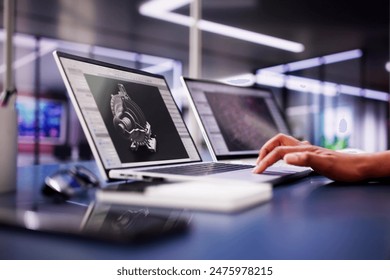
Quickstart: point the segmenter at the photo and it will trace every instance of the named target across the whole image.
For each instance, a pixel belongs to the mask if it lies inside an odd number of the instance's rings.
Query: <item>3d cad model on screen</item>
[[[123,138],[129,140],[130,144],[130,149],[133,151],[137,151],[140,146],[144,146],[151,152],[156,152],[156,144],[157,146],[156,136],[152,134],[151,125],[147,122],[144,114],[139,106],[129,97],[123,84],[118,84],[118,92],[111,95],[111,100],[110,104],[113,117],[113,123],[115,128]]]

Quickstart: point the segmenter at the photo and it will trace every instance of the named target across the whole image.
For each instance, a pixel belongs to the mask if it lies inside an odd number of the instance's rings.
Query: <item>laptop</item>
[[[55,50],[53,54],[68,92],[70,98],[103,178],[107,180],[116,179],[129,179],[153,181],[162,179],[171,181],[192,180],[204,180],[209,182],[213,180],[237,180],[262,183],[279,182],[286,178],[290,178],[291,174],[267,171],[263,174],[252,174],[253,166],[215,162],[203,162],[170,91],[164,76],[149,73],[61,52]]]
[[[291,134],[286,122],[271,91],[265,88],[253,87],[244,87],[227,84],[222,82],[181,77],[182,83],[187,92],[189,101],[213,161],[248,164],[255,165],[259,152],[259,148],[267,141],[278,133]],[[311,168],[290,165],[280,160],[267,170],[291,172],[311,171]]]

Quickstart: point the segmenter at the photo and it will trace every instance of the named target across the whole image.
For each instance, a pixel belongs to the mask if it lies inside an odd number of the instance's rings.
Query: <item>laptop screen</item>
[[[105,169],[145,166],[170,163],[178,163],[199,161],[200,157],[171,94],[164,77],[66,54],[56,51],[55,55],[70,96],[89,142],[95,155]]]
[[[273,136],[280,132],[284,133],[288,133],[288,128],[270,91],[263,89],[248,87],[241,87],[229,85],[223,83],[183,78],[183,80],[189,93],[199,120],[209,142],[209,147],[218,159],[231,158],[238,156],[251,156],[257,155],[260,147]]]

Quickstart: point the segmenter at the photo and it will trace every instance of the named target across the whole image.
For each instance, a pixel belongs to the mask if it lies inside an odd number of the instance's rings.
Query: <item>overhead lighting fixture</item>
[[[328,64],[340,62],[349,60],[356,59],[362,57],[363,53],[362,50],[358,49],[354,49],[354,50],[347,51],[333,54],[327,55],[322,57],[323,61],[324,59],[324,64]]]
[[[257,72],[262,71],[262,72],[264,71],[278,73],[284,73],[289,71],[287,69],[286,71],[287,65],[285,64],[281,64],[283,65],[278,65],[265,68],[258,69]]]
[[[387,62],[385,65],[385,69],[389,72],[390,72],[390,62]]]
[[[99,55],[117,59],[127,60],[132,61],[136,61],[137,57],[137,54],[132,52],[125,51],[107,48],[103,47],[95,46],[93,48],[93,54],[95,55]]]
[[[173,69],[173,61],[168,61],[166,62],[146,67],[141,69],[143,71],[150,72],[148,73],[160,74],[165,72],[170,71]]]
[[[285,86],[285,83],[286,75],[280,73],[276,73],[274,72],[261,70],[256,73],[256,83],[263,85],[277,87],[277,88],[281,88]]]
[[[389,101],[389,94],[385,92],[378,91],[369,89],[364,89],[364,91],[363,93],[366,98],[378,100],[383,101]]]
[[[282,67],[289,72],[291,72],[309,68],[317,67],[321,65],[322,63],[321,59],[318,57],[314,58],[299,61],[291,63],[288,63],[286,66],[288,67]]]
[[[337,93],[361,97],[369,99],[383,101],[390,101],[389,94],[390,93],[368,89],[365,89],[348,85],[340,84],[336,84],[331,82],[312,79],[279,73],[263,70],[258,70],[256,73],[256,83],[260,85],[280,88],[285,87],[291,90],[303,92],[309,92],[315,94],[321,94],[329,96],[335,96]],[[234,77],[230,77],[232,80]]]
[[[344,94],[356,96],[361,96],[362,94],[362,90],[361,88],[347,85],[340,85],[339,87],[339,91]]]
[[[138,61],[142,63],[154,65],[161,64],[169,62],[170,62],[174,61],[171,59],[160,57],[153,56],[151,55],[141,54],[139,55],[138,56]]]
[[[200,30],[209,32],[246,41],[275,48],[297,53],[304,51],[304,46],[303,44],[275,37],[238,28],[213,22],[201,19],[197,23]],[[186,26],[191,26],[196,23],[193,18],[172,12],[174,10],[192,3],[192,0],[173,0],[169,1],[163,0],[152,0],[145,3],[140,6],[139,11],[142,15]]]
[[[148,72],[157,74],[173,70],[174,66],[174,60],[165,58],[148,55],[125,51],[121,50],[111,49],[103,47],[95,46],[93,49],[93,55],[99,55],[109,57],[111,58],[124,60],[143,63],[145,64],[149,64],[151,65],[141,69],[142,70]]]
[[[245,74],[236,75],[234,76],[221,79],[222,82],[238,86],[246,87],[254,85],[256,81],[255,79],[255,75],[251,73],[243,73]]]
[[[331,83],[331,82],[305,78],[284,74],[286,73],[320,66],[321,65],[335,63],[360,58],[364,53],[359,49],[352,50],[308,59],[295,62],[278,65],[256,70],[256,83],[263,85],[276,87],[280,88],[285,87],[291,90],[306,92],[310,92],[316,94],[322,94],[330,96],[334,96],[338,93],[355,96],[364,97],[370,99],[384,101],[390,101],[389,93],[380,91],[376,91],[347,85]],[[390,61],[386,64],[386,68],[390,73]]]
[[[294,62],[264,68],[257,70],[263,70],[272,71],[280,73],[292,72],[300,70],[308,69],[334,63],[346,61],[356,59],[362,57],[363,53],[361,49],[356,49],[332,54],[318,57],[311,58]]]
[[[18,34],[14,34],[14,45],[18,47],[25,48],[27,49],[28,53],[14,60],[13,65],[14,70],[18,69],[34,61],[38,58],[50,53],[57,48],[57,44],[53,42],[47,41],[48,42],[43,41],[39,42],[40,46],[39,53],[36,53],[34,49],[36,46],[36,40],[33,36]],[[0,42],[4,42],[5,38],[4,34],[4,30],[0,30]],[[0,64],[0,74],[5,73],[5,64]]]
[[[288,75],[286,75],[286,88],[297,91],[305,92],[309,92],[315,94],[321,94],[329,96],[334,96],[338,93],[337,92],[336,84],[328,82],[324,82],[314,79],[307,78]]]

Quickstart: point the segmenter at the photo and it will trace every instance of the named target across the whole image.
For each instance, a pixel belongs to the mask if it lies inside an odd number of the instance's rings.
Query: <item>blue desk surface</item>
[[[184,234],[150,243],[142,244],[118,244],[88,240],[79,238],[39,233],[0,226],[0,259],[390,259],[390,185],[379,183],[345,185],[332,182],[320,176],[313,176],[285,185],[274,187],[274,197],[270,202],[242,212],[233,214],[222,214],[202,212],[193,212],[190,230]],[[33,199],[41,199],[39,190],[45,176],[57,170],[60,166],[56,165],[21,167],[18,172],[18,190],[16,194],[18,204],[28,203]],[[15,194],[0,195],[1,206],[15,202]],[[95,164],[90,162],[85,165],[96,170]],[[86,210],[80,205],[78,211],[82,212]]]

